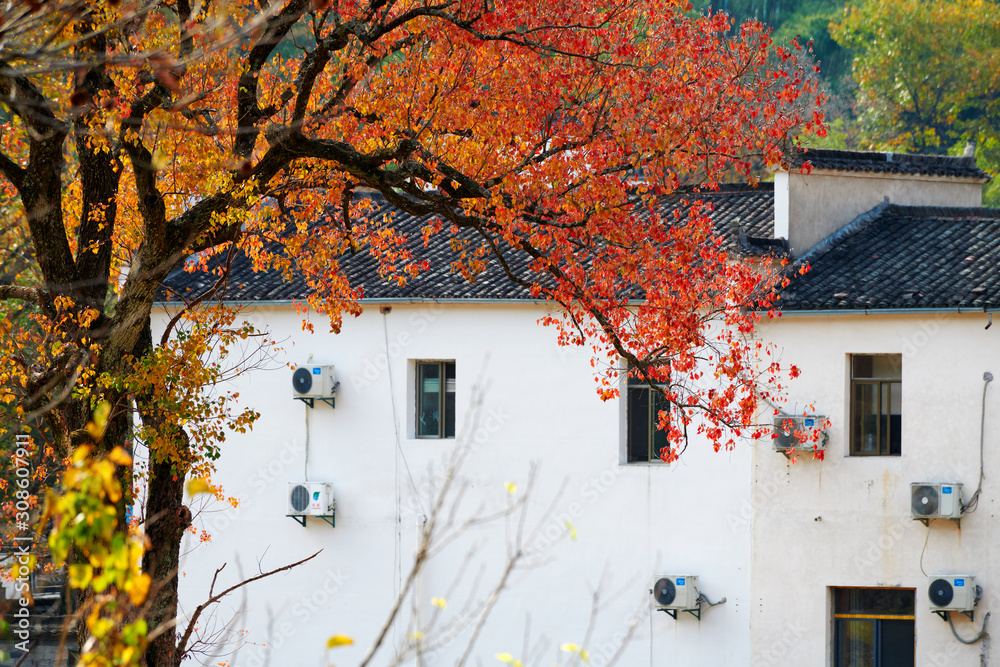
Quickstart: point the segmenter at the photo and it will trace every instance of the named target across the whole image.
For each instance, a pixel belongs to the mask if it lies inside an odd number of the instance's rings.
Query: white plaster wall
[[[890,586],[916,588],[916,649],[918,666],[993,664],[981,656],[988,644],[965,646],[953,638],[947,624],[928,610],[927,577],[921,572],[921,553],[926,574],[972,574],[985,591],[974,624],[956,614],[956,628],[966,639],[975,636],[986,612],[1000,612],[1000,522],[995,518],[1000,507],[1000,386],[992,382],[987,394],[985,434],[985,479],[978,509],[961,520],[961,530],[950,521],[934,520],[929,530],[909,516],[911,482],[963,482],[966,500],[976,488],[979,471],[980,420],[984,370],[1000,379],[1000,329],[985,329],[985,315],[915,315],[787,316],[764,326],[762,336],[776,342],[785,359],[799,365],[803,373],[788,390],[792,405],[803,411],[808,403],[833,421],[825,461],[803,457],[793,466],[767,442],[759,442],[754,454],[752,553],[752,652],[754,665],[831,665],[833,632],[830,587]],[[854,353],[902,353],[902,455],[898,457],[849,457],[848,452],[848,355]]]
[[[410,439],[412,362],[418,359],[455,359],[457,366],[458,432],[467,431],[475,451],[460,474],[469,487],[459,510],[468,514],[502,507],[507,500],[504,482],[515,482],[524,494],[531,464],[538,465],[528,528],[542,520],[538,568],[516,574],[480,638],[474,656],[491,665],[498,651],[524,657],[526,623],[532,640],[546,640],[534,664],[554,664],[560,642],[583,642],[595,588],[610,598],[598,617],[590,645],[591,663],[599,667],[614,653],[630,618],[636,615],[639,625],[619,665],[743,665],[750,651],[750,443],[721,454],[696,441],[675,466],[621,464],[621,404],[598,400],[588,350],[558,348],[554,331],[536,324],[546,310],[542,305],[395,305],[385,317],[373,305],[334,336],[317,320],[315,335],[301,332],[301,319],[290,307],[261,308],[247,316],[286,343],[275,365],[290,362],[334,363],[341,385],[334,410],[319,404],[309,412],[309,480],[332,482],[337,504],[336,528],[311,519],[305,529],[285,516],[287,483],[304,479],[306,407],[291,399],[290,370],[254,371],[237,380],[241,402],[262,413],[252,433],[226,440],[215,481],[242,501],[238,510],[215,504],[198,514],[196,524],[212,533],[211,543],[188,540],[181,575],[181,600],[188,613],[205,597],[215,568],[228,563],[215,589],[323,549],[313,562],[247,588],[245,600],[237,596],[220,605],[215,624],[199,623],[206,630],[230,620],[245,644],[230,663],[239,667],[324,665],[324,639],[336,633],[351,635],[357,643],[329,655],[337,665],[357,664],[383,622],[414,557],[416,514],[427,511],[426,501],[415,500],[410,479],[421,489],[433,464],[439,472],[455,441]],[[432,614],[431,597],[449,598],[442,620],[457,618],[466,602],[483,597],[500,571],[507,545],[503,523],[474,528],[431,562],[420,581],[416,611],[422,625]],[[705,612],[700,622],[687,613],[676,620],[650,610],[648,589],[655,574],[694,574],[712,601],[725,596],[729,602]],[[467,630],[423,663],[452,665],[468,634]],[[466,583],[450,594],[447,589],[464,562],[468,582],[482,569],[482,582],[474,594]],[[391,644],[405,641],[405,623],[373,664],[390,664]],[[479,409],[469,405],[475,385],[483,389]],[[579,536],[568,540],[565,520],[571,520]],[[465,550],[474,542],[480,550],[470,558]],[[394,426],[402,437],[397,450]]]
[[[815,170],[810,174],[779,172],[775,174],[775,237],[787,238],[795,256],[800,256],[821,240],[858,216],[887,199],[891,203],[903,205],[981,207],[982,184],[969,179],[838,172],[826,172]]]

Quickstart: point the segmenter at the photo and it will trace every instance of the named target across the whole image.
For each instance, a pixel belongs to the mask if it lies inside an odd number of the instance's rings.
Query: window
[[[641,379],[629,375],[627,382],[627,462],[647,462],[660,460],[660,451],[668,445],[665,431],[657,429],[659,411],[670,409],[670,403]]]
[[[834,667],[913,667],[915,650],[914,629],[915,593],[914,589],[888,588],[834,588]]]
[[[416,437],[421,438],[451,438],[455,436],[455,396],[456,374],[454,361],[417,361],[416,366]]]
[[[851,355],[851,455],[896,456],[901,455],[901,355]]]

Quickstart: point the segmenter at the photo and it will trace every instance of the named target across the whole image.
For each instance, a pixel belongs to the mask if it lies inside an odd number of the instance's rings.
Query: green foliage
[[[977,142],[980,167],[995,174],[1000,172],[1000,5],[988,0],[870,0],[847,8],[841,21],[830,25],[833,38],[842,46],[854,51],[853,74],[859,88],[862,131],[871,146],[926,153],[962,153],[968,140]],[[1000,204],[1000,187],[994,182],[986,192],[986,203]]]
[[[772,37],[777,44],[787,44],[795,38],[804,46],[811,45],[812,54],[820,65],[823,77],[835,92],[839,91],[841,80],[849,73],[850,55],[830,37],[828,25],[843,12],[843,0],[807,0],[803,1],[789,0],[701,0],[693,3],[694,9],[701,13],[708,11],[713,13],[724,12],[738,25],[748,20],[757,20],[772,28]]]
[[[829,31],[829,24],[842,13],[842,5],[836,0],[811,0],[795,5],[793,10],[776,26],[772,36],[776,43],[786,43],[798,38],[799,42],[810,47],[813,55],[819,63],[823,77],[835,92],[839,92],[841,88],[841,80],[850,73],[850,55],[834,40]]]
[[[49,544],[54,560],[64,562],[76,553],[76,561],[69,565],[69,585],[75,589],[92,593],[78,611],[83,617],[93,640],[80,658],[79,665],[101,667],[138,665],[147,644],[148,627],[144,618],[135,619],[136,611],[145,603],[151,582],[150,577],[141,571],[140,564],[145,548],[144,538],[119,524],[117,505],[123,496],[116,474],[116,465],[131,466],[131,459],[123,449],[117,447],[105,458],[92,458],[90,446],[77,448],[63,476],[61,493],[49,492],[45,515],[53,521]],[[103,430],[107,412],[98,412],[92,424],[94,428]]]

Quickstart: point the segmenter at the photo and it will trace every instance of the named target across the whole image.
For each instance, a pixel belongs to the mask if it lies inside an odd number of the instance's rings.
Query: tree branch
[[[178,662],[182,661],[187,651],[187,645],[201,615],[206,608],[216,603],[230,593],[251,583],[294,568],[311,560],[321,553],[322,549],[309,556],[292,564],[280,567],[244,580],[211,597],[196,608],[188,621],[187,627],[177,645]],[[212,584],[214,590],[215,579],[225,564],[216,571]]]
[[[310,0],[290,0],[282,10],[268,19],[262,36],[248,54],[246,64],[238,83],[236,119],[238,126],[232,152],[237,157],[246,160],[250,158],[260,130],[256,126],[263,116],[258,104],[258,75],[274,48],[287,34],[290,29],[310,7]]]
[[[25,169],[12,160],[6,155],[0,152],[0,174],[13,184],[16,189],[20,191],[23,185],[23,181],[25,173]]]

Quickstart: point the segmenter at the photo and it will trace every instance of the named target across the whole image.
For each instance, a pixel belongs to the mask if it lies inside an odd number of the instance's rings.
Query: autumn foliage
[[[369,219],[354,192],[376,190],[400,211],[433,217],[425,236],[473,230],[477,242],[455,243],[454,269],[472,278],[484,264],[528,256],[531,273],[509,275],[539,297],[560,304],[559,342],[593,345],[600,394],[614,396],[620,358],[665,392],[678,409],[660,420],[677,443],[697,424],[719,448],[753,427],[760,388],[776,384],[779,368],[752,337],[754,304],[768,311],[769,272],[727,253],[693,194],[690,215],[662,218],[656,200],[685,184],[710,188],[725,176],[749,177],[752,165],[776,165],[795,132],[820,126],[815,85],[796,64],[794,49],[775,46],[758,23],[733,27],[724,15],[696,16],[684,2],[641,0],[444,0],[336,0],[85,2],[40,0],[6,5],[0,21],[0,203],[6,214],[0,303],[4,309],[0,397],[8,409],[7,434],[29,424],[44,434],[57,457],[67,458],[79,444],[103,452],[144,447],[149,453],[146,507],[135,510],[149,543],[142,565],[156,582],[147,615],[153,625],[175,617],[177,551],[191,518],[183,504],[184,477],[208,475],[226,430],[249,428],[255,416],[225,397],[209,402],[199,388],[225,377],[222,347],[259,335],[207,298],[154,338],[149,319],[160,283],[172,269],[225,267],[233,253],[247,253],[258,269],[304,273],[315,293],[307,305],[328,316],[334,330],[359,310],[363,292],[341,272],[342,257],[361,252],[378,256],[387,280],[402,280],[424,268],[404,251],[391,219]],[[183,657],[172,632],[149,643],[148,665],[174,665]],[[85,428],[101,401],[110,406],[106,428],[97,438]],[[120,526],[128,498],[116,500]]]

